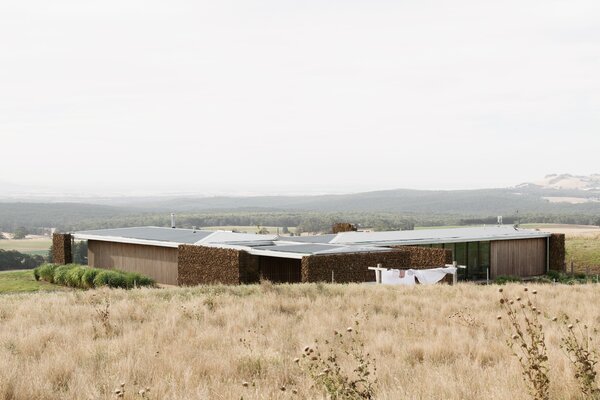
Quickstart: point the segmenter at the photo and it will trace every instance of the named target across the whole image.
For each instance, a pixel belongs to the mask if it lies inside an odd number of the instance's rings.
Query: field
[[[10,240],[0,240],[0,249],[9,250],[16,250],[23,253],[40,255],[45,257],[48,253],[49,248],[51,244],[51,238],[43,238],[26,239]]]
[[[21,270],[17,271],[12,271],[0,272],[0,294],[10,293],[34,292],[39,291],[47,291],[66,290],[65,288],[42,281],[36,281],[33,276],[32,270]]]
[[[558,224],[522,224],[521,227],[528,229],[537,229],[548,232],[555,233],[564,233],[567,238],[576,237],[598,237],[600,234],[600,227],[596,226],[584,225]]]
[[[124,383],[125,399],[200,399],[282,399],[325,398],[320,388],[300,366],[306,364],[301,355],[305,346],[316,348],[315,355],[325,349],[337,330],[343,333],[345,339],[361,337],[377,368],[376,399],[486,399],[509,400],[528,398],[526,388],[520,377],[520,366],[506,345],[508,328],[495,318],[500,312],[498,286],[460,285],[404,288],[367,285],[279,285],[263,284],[254,286],[82,291],[4,295],[0,296],[0,399],[115,399],[114,390]],[[596,328],[600,322],[595,306],[600,300],[598,285],[539,285],[536,303],[541,310],[548,346],[551,399],[578,399],[577,385],[569,363],[559,347],[559,327],[546,319],[565,313]],[[522,286],[508,285],[503,288],[510,296],[523,295]],[[340,362],[344,370],[357,366],[342,357]],[[294,362],[296,356],[302,359],[299,365]]]

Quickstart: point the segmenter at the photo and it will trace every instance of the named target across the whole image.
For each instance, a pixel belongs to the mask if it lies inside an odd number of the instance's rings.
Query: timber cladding
[[[53,233],[52,250],[52,263],[62,265],[72,263],[72,250],[71,246],[72,240],[72,236],[69,234]]]
[[[406,251],[410,254],[410,268],[415,269],[434,267],[443,267],[447,264],[452,264],[453,260],[453,256],[452,251],[448,249],[407,246],[394,246],[394,248],[402,249]]]
[[[178,250],[174,248],[146,245],[88,240],[88,264],[93,267],[109,269],[116,269],[129,272],[135,272],[154,278],[156,282],[165,284],[176,285],[178,280],[177,256]]]
[[[375,272],[367,269],[370,267],[375,267],[380,264],[387,268],[402,269],[408,269],[410,265],[410,254],[404,250],[395,249],[387,252],[356,253],[308,256],[302,258],[301,265],[301,274],[302,282],[320,282],[324,281],[331,282],[333,273],[333,279],[338,283],[360,282],[375,281]]]
[[[504,240],[491,242],[490,266],[491,278],[495,278],[499,276],[513,276],[526,277],[543,275],[546,271],[546,238],[538,238],[534,239]]]
[[[565,238],[565,234],[551,234],[549,241],[549,254],[550,258],[549,269],[552,270],[566,272],[566,261]]]
[[[178,273],[178,285],[184,285],[215,284],[217,283],[231,285],[249,282],[254,282],[258,281],[259,273],[259,267],[258,258],[240,250],[192,245],[180,245],[178,249],[178,259],[177,263]]]

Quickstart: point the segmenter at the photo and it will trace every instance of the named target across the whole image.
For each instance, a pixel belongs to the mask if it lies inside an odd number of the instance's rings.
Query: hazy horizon
[[[0,33],[5,39],[0,45],[0,130],[2,162],[0,182],[58,192],[89,194],[181,193],[234,194],[347,193],[401,188],[420,189],[468,189],[505,187],[538,180],[552,172],[588,175],[597,172],[597,150],[600,146],[600,3],[593,1],[515,1],[493,3],[464,0],[455,2],[321,1],[289,2],[274,1],[170,2],[131,0],[102,2],[25,0],[0,3]]]
[[[335,194],[352,194],[364,192],[395,190],[452,190],[498,189],[515,187],[522,184],[540,184],[541,178],[534,181],[523,181],[517,184],[501,187],[445,188],[421,188],[401,187],[377,188],[362,190],[336,190],[338,191],[314,188],[309,190],[300,191],[292,187],[275,190],[266,189],[262,191],[256,187],[254,191],[228,190],[224,187],[222,191],[214,188],[210,190],[195,190],[176,187],[137,187],[133,188],[125,187],[90,187],[80,186],[78,191],[68,186],[33,186],[0,182],[0,195],[0,199],[11,199],[43,198],[85,199],[107,197],[143,197],[198,196],[203,197],[226,196],[303,196]],[[547,174],[546,176],[570,175],[576,178],[575,174]],[[597,176],[600,174],[589,174]]]

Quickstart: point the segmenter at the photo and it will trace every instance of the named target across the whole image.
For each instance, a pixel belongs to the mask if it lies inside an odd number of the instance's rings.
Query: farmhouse
[[[71,234],[58,234],[54,236],[54,256],[57,263],[70,263],[71,240],[87,240],[89,266],[139,272],[152,277],[160,283],[176,285],[187,285],[220,283],[229,284],[250,283],[265,279],[275,282],[315,282],[320,281],[353,282],[373,281],[376,275],[367,268],[380,264],[386,267],[400,269],[438,267],[454,261],[467,267],[460,270],[461,278],[474,280],[507,275],[526,277],[541,275],[550,269],[559,270],[564,269],[564,236],[532,230],[518,229],[508,226],[488,226],[450,229],[378,232],[342,232],[335,234],[304,236],[283,236],[239,233],[235,232],[155,227],[141,227],[82,231]]]

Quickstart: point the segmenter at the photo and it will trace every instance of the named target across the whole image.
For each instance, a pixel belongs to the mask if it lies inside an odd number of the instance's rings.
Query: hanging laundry
[[[412,285],[416,284],[415,279],[415,275],[411,273],[406,273],[409,271],[394,269],[388,270],[381,270],[381,284],[404,285]]]
[[[419,283],[425,285],[434,284],[442,280],[448,274],[454,274],[458,268],[452,267],[444,267],[446,268],[441,268],[418,270],[407,270],[413,272],[417,279]]]

